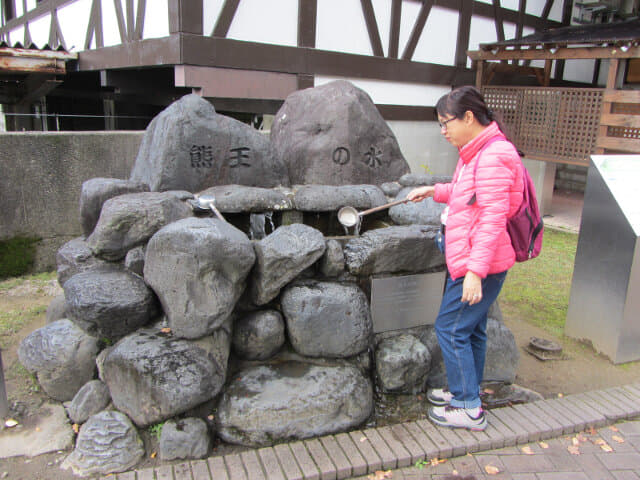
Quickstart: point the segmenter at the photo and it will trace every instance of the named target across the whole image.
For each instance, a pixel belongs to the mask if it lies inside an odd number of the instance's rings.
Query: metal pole
[[[4,378],[1,349],[0,350],[0,420],[4,420],[8,418],[9,414],[9,409]]]

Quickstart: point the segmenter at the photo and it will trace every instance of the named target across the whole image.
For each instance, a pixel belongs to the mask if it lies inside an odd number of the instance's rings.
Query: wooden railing
[[[605,90],[603,100],[603,110],[597,143],[596,153],[614,152],[627,153],[640,153],[640,91],[624,90]]]
[[[487,103],[500,117],[507,133],[516,146],[525,153],[526,158],[555,162],[588,166],[591,154],[596,153],[596,144],[598,137],[603,100],[604,89],[580,88],[522,87],[487,86],[482,89]]]

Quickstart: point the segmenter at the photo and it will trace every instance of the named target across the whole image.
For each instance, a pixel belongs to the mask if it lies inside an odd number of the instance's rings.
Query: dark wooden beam
[[[317,5],[317,0],[298,0],[298,24],[297,47],[304,47],[315,48],[316,42]]]
[[[361,0],[361,4],[364,17],[372,49],[373,55],[380,57],[384,55],[378,27],[373,6],[371,0]]]
[[[186,33],[199,35],[203,35],[203,0],[168,0],[169,29],[170,33]]]
[[[493,7],[494,11],[494,20],[497,38],[498,41],[500,42],[505,40],[504,29],[504,22],[502,9],[500,5],[500,0],[492,0]]]
[[[546,20],[548,19],[551,10],[553,6],[554,0],[546,0],[546,1],[541,14],[541,19]]]
[[[95,48],[101,48],[104,46],[103,31],[101,9],[101,0],[93,0],[92,6],[91,8],[89,22],[86,34],[84,49],[86,50],[90,48],[91,44],[91,39],[95,37]]]
[[[422,6],[412,30],[409,40],[401,58],[407,60],[411,60],[427,19],[434,2],[434,0],[423,0]]]
[[[138,0],[138,4],[137,9],[135,24],[135,30],[133,36],[133,40],[141,40],[144,29],[144,25],[146,6],[146,0]]]
[[[571,15],[573,7],[573,0],[564,0],[563,4],[562,17],[562,25],[569,25],[571,20]],[[555,65],[555,78],[559,79],[563,79],[565,63],[564,60],[558,60]]]
[[[467,0],[461,0],[461,6],[458,24],[458,30],[455,57],[455,65],[458,67],[466,67],[467,59],[466,51],[469,49],[470,25],[473,12],[473,1]]]
[[[388,57],[393,58],[398,58],[399,50],[399,41],[401,22],[402,0],[392,0],[390,28]]]
[[[116,16],[121,42],[122,44],[127,43],[128,39],[127,31],[127,27],[122,7],[120,0],[116,0],[114,3]]]
[[[212,36],[217,37],[226,37],[227,34],[238,7],[239,0],[225,0],[224,4],[219,15],[215,26],[213,31]]]
[[[435,107],[395,105],[387,105],[380,104],[375,105],[385,120],[423,121],[433,121],[435,118]]]

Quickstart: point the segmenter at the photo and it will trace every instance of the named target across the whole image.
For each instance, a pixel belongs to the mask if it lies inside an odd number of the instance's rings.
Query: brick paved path
[[[344,433],[228,455],[112,475],[106,478],[113,480],[334,480],[352,478],[362,480],[373,478],[443,480],[447,479],[580,480],[590,479],[615,480],[640,479],[640,421],[631,420],[640,417],[640,383],[495,409],[488,411],[489,426],[483,433],[437,427],[425,420]]]

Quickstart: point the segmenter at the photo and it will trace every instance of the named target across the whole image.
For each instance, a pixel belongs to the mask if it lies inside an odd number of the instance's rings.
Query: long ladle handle
[[[359,213],[359,216],[363,216],[372,213],[386,209],[396,205],[402,204],[407,202],[410,201],[408,198],[404,198],[406,199],[399,200],[386,204],[366,210],[363,211]]]

